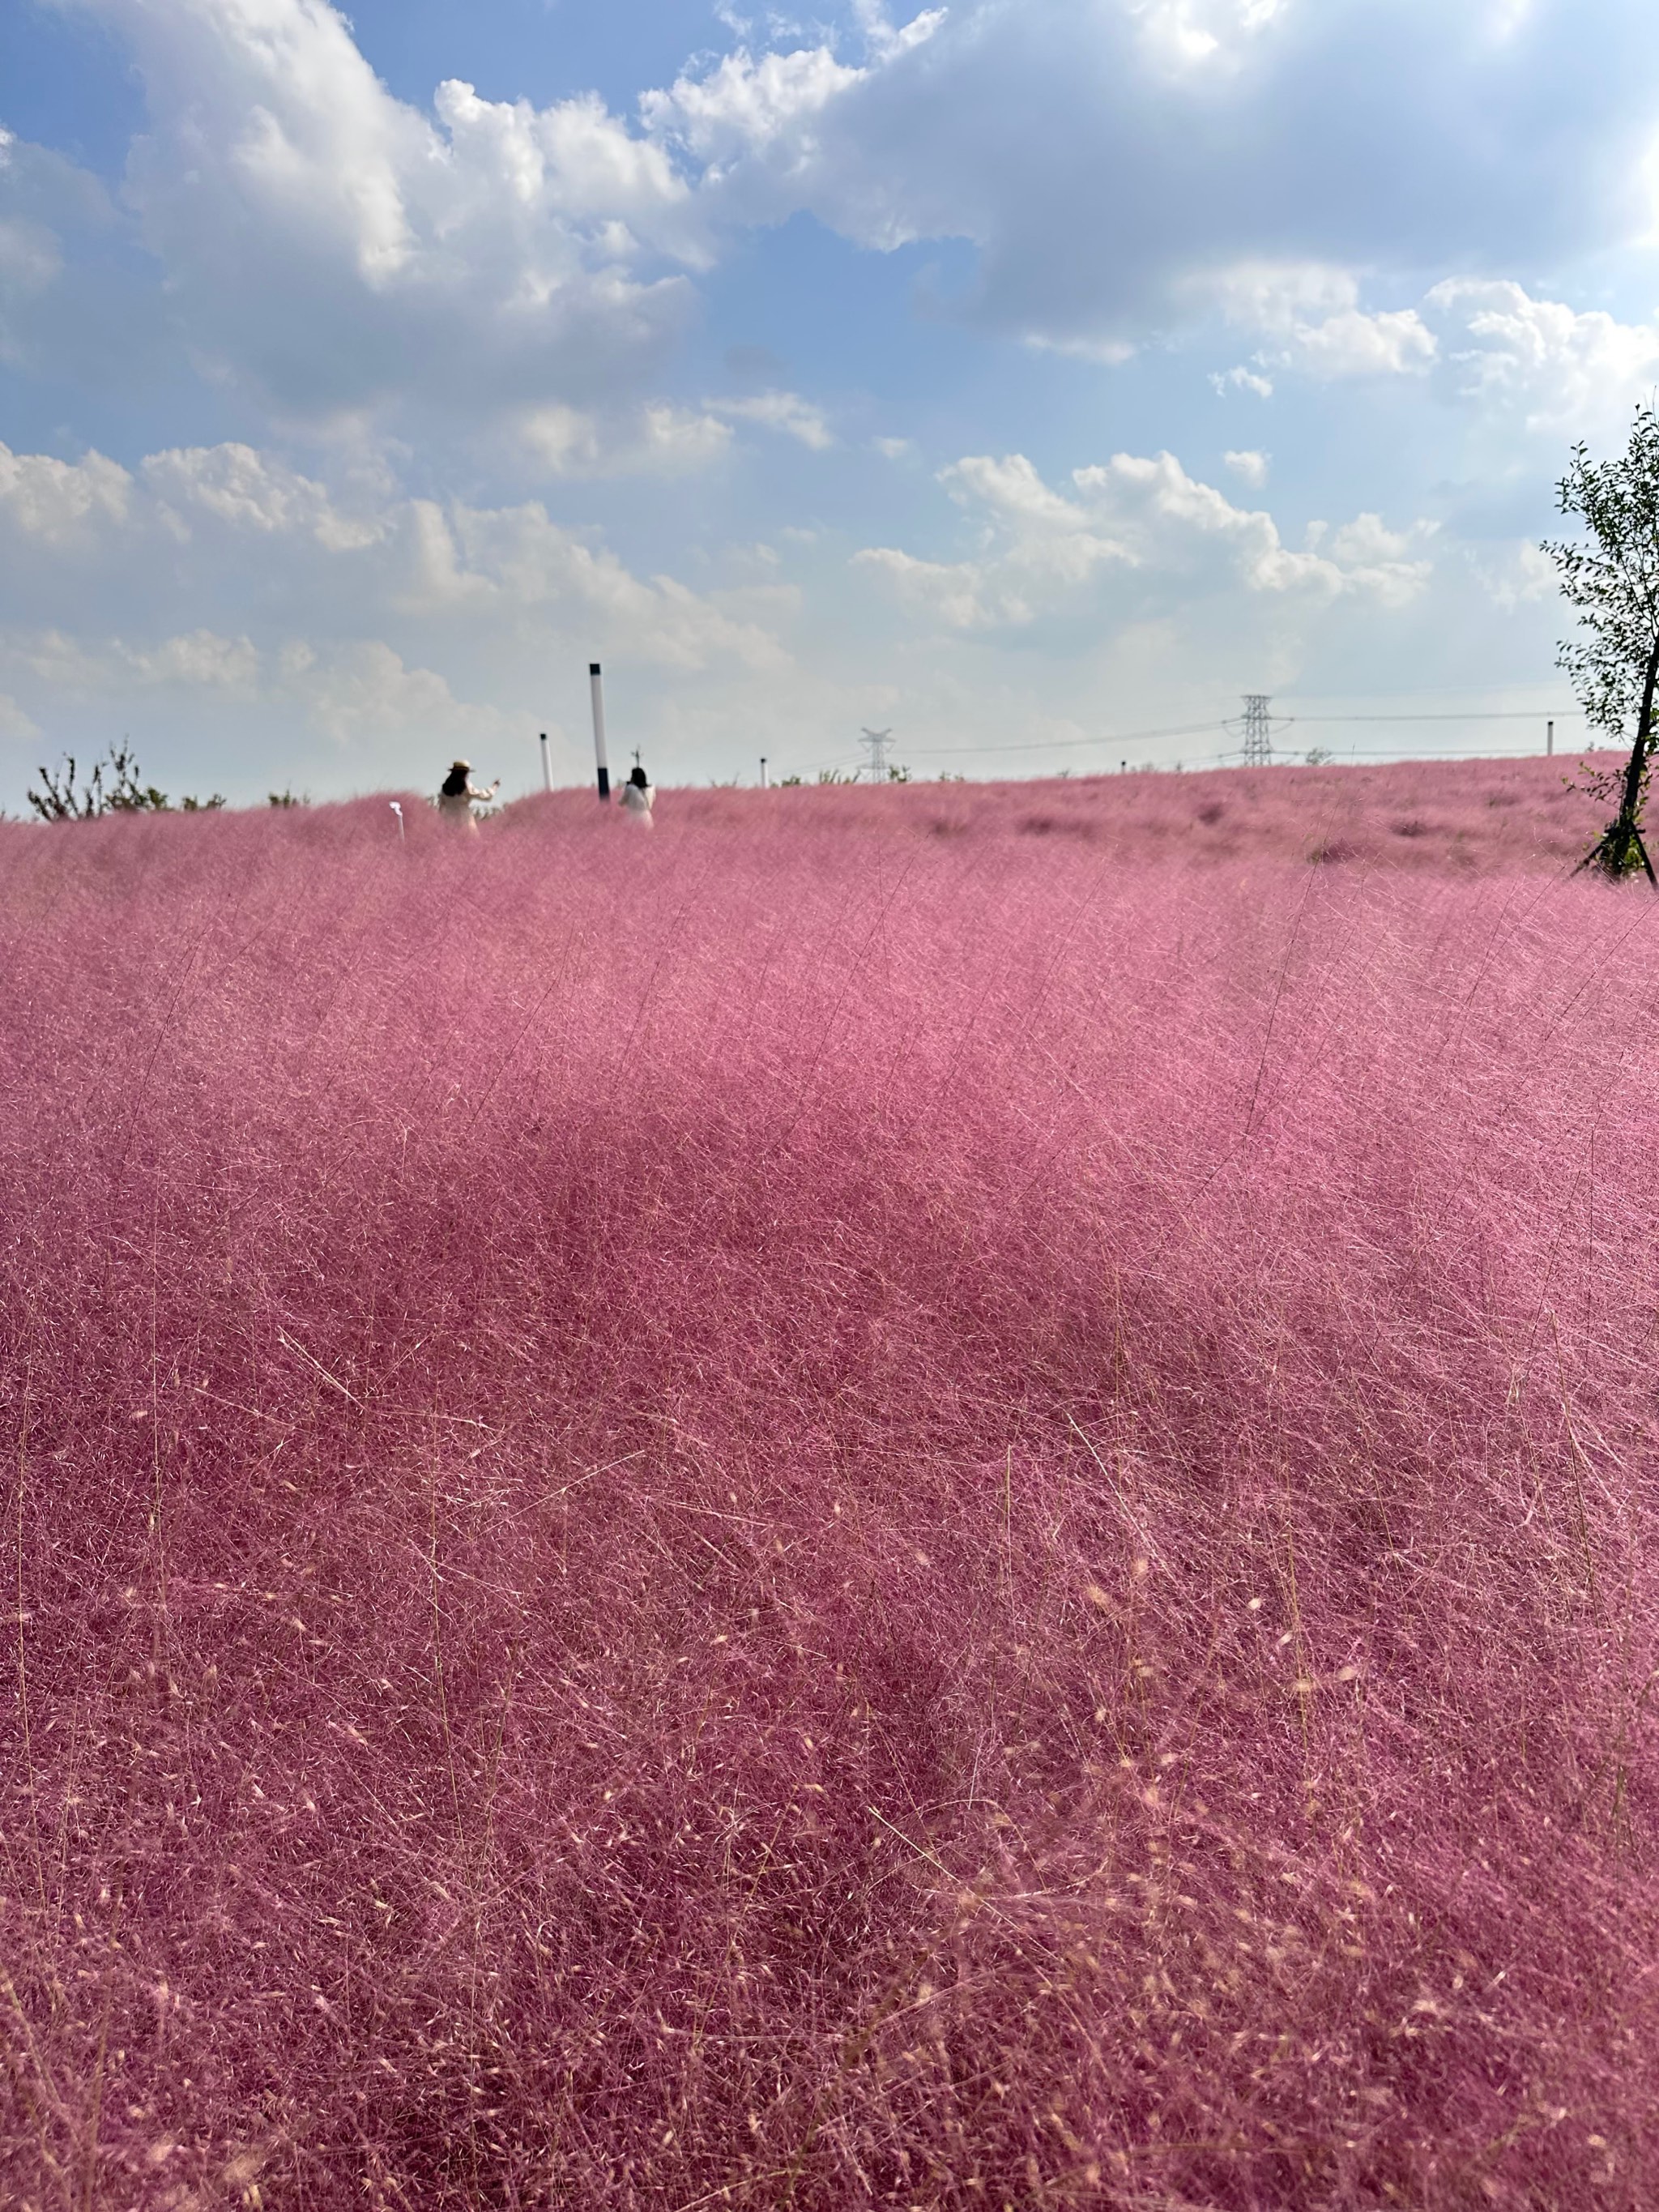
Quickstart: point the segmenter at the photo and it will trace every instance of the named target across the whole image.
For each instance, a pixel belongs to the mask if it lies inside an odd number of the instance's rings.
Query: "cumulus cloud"
[[[303,641],[292,641],[276,656],[270,688],[272,696],[297,705],[310,723],[343,749],[363,744],[365,740],[417,733],[423,743],[502,744],[512,736],[512,720],[493,706],[456,699],[446,678],[428,667],[408,666],[398,653],[380,640],[356,640],[321,653]]]
[[[1519,13],[1413,0],[1357,0],[1324,9],[1245,0],[964,1],[895,23],[882,9],[857,7],[854,39],[755,36],[642,97],[633,124],[589,94],[538,108],[445,82],[426,111],[392,96],[328,0],[70,0],[100,17],[131,51],[144,85],[150,124],[131,162],[125,196],[167,276],[168,311],[198,356],[291,418],[351,420],[413,401],[459,411],[592,409],[659,374],[693,309],[692,283],[736,229],[808,212],[861,245],[884,250],[916,240],[966,239],[978,252],[978,280],[960,313],[1042,343],[1110,361],[1149,333],[1238,308],[1253,287],[1289,300],[1306,270],[1347,294],[1301,304],[1279,340],[1314,374],[1399,374],[1430,361],[1434,337],[1409,307],[1362,306],[1353,271],[1453,264],[1492,274],[1638,234],[1650,219],[1642,170],[1659,91],[1659,56],[1630,0],[1534,0]],[[15,286],[51,287],[60,247],[51,223],[0,199],[0,265]]]
[[[1239,364],[1224,372],[1212,373],[1208,380],[1219,396],[1224,397],[1231,391],[1240,391],[1261,399],[1271,398],[1274,387],[1272,380],[1246,364]]]
[[[344,551],[374,544],[385,534],[386,522],[376,499],[354,514],[341,507],[330,490],[284,462],[238,442],[210,447],[173,448],[149,456],[142,464],[140,478],[153,499],[153,516],[175,539],[188,540],[193,524],[208,519],[254,540],[263,538],[307,538],[326,550]]]
[[[163,709],[237,708],[295,715],[341,750],[361,750],[376,738],[393,738],[427,746],[455,743],[501,744],[510,733],[511,720],[493,705],[458,700],[443,676],[428,666],[410,666],[383,641],[356,638],[317,647],[299,639],[264,653],[246,636],[226,636],[206,629],[147,642],[118,636],[89,636],[51,629],[0,636],[0,665],[46,689],[55,720],[77,705],[119,708],[125,722],[143,715],[144,694],[154,694]],[[2,694],[13,716],[0,712],[0,735],[39,740],[41,728]]]
[[[136,686],[190,690],[205,690],[251,696],[258,678],[261,657],[247,638],[222,636],[205,629],[142,645],[119,637],[95,639],[53,629],[10,636],[4,649],[10,665],[48,683],[58,695],[126,695]]]
[[[1247,328],[1267,342],[1257,357],[1260,366],[1297,370],[1322,380],[1426,371],[1437,354],[1435,337],[1413,307],[1370,312],[1360,308],[1360,285],[1350,271],[1316,264],[1271,265],[1243,264],[1205,286],[1229,322]],[[1223,382],[1255,389],[1249,371],[1235,370]]]
[[[1498,559],[1484,557],[1472,550],[1466,554],[1468,567],[1492,604],[1505,613],[1512,613],[1520,607],[1555,599],[1559,580],[1553,562],[1538,544],[1523,541],[1508,547]]]
[[[151,364],[161,320],[153,276],[136,270],[123,258],[126,238],[120,216],[103,184],[61,155],[0,129],[0,365],[54,378],[76,376],[95,386],[131,388]]]
[[[624,653],[672,723],[725,732],[764,690],[781,719],[818,713],[852,596],[964,720],[982,711],[976,673],[1003,647],[1016,692],[1045,660],[1064,716],[1065,670],[1132,638],[1182,684],[1249,661],[1265,682],[1303,637],[1397,640],[1410,601],[1419,638],[1486,621],[1510,653],[1511,615],[1542,631],[1541,582],[1516,547],[1552,472],[1517,433],[1602,434],[1659,376],[1656,328],[1565,302],[1574,260],[1644,230],[1659,57],[1635,0],[844,0],[802,23],[720,10],[730,40],[622,115],[591,94],[538,106],[448,81],[414,104],[380,82],[330,0],[54,0],[94,14],[124,46],[144,90],[148,122],[118,183],[0,133],[0,361],[69,395],[102,378],[128,413],[65,398],[53,453],[0,451],[5,714],[49,725],[54,696],[228,730],[279,714],[362,763],[404,727],[472,735],[543,726],[549,666]],[[890,279],[830,295],[871,343],[870,391],[911,410],[874,441],[815,402],[811,371],[761,348],[746,282],[708,281],[754,231],[808,217],[873,252],[943,241],[909,265],[932,346],[944,322],[1109,368],[1159,338],[1192,343],[1164,380],[1158,440],[1182,451],[1200,370],[1231,408],[1218,491],[1167,453],[1124,454],[1064,476],[1004,450],[996,413],[935,484],[921,466],[964,392],[902,382],[880,349]],[[674,480],[780,437],[843,464],[848,488],[884,503],[852,580],[776,497],[799,471],[727,471],[696,495]],[[1310,386],[1382,483],[1342,503],[1390,508],[1303,530],[1267,504],[1266,402],[1280,480],[1307,481],[1297,417]],[[1433,502],[1481,546],[1478,565],[1399,519]],[[581,519],[609,514],[665,549],[624,562]],[[988,410],[1051,375],[1026,361],[969,395]],[[709,548],[763,533],[781,561],[735,562]],[[180,436],[196,374],[211,385],[206,428]],[[148,417],[131,393],[159,362],[173,380]],[[111,453],[61,459],[92,419]],[[804,623],[788,565],[799,559],[814,588]],[[1547,293],[1510,281],[1515,270],[1557,270]],[[972,640],[960,662],[934,649],[941,629]],[[833,287],[848,257],[826,249],[812,269]],[[819,665],[791,690],[816,631]],[[708,351],[682,343],[706,313]]]
[[[694,302],[683,269],[708,256],[686,183],[664,149],[585,96],[538,111],[526,102],[489,102],[460,82],[439,86],[429,114],[394,98],[369,68],[342,15],[324,0],[78,0],[123,40],[143,82],[150,128],[132,150],[124,195],[165,276],[169,314],[197,359],[283,417],[314,423],[378,418],[410,404],[474,419],[551,402],[588,406],[650,380],[684,325]]]
[[[1517,283],[1459,278],[1439,283],[1427,294],[1425,307],[1443,325],[1449,386],[1459,398],[1516,408],[1532,428],[1600,429],[1628,410],[1659,379],[1659,325],[1622,323],[1601,310],[1579,312],[1561,302],[1533,297]]]
[[[1396,374],[1426,370],[1436,355],[1436,341],[1413,309],[1367,313],[1351,307],[1333,314],[1316,324],[1298,327],[1293,334],[1291,359],[1310,374],[1324,378]]]
[[[707,600],[669,577],[641,580],[589,536],[555,523],[538,501],[493,507],[409,496],[379,477],[335,489],[246,445],[172,449],[152,455],[130,473],[94,452],[76,465],[0,447],[0,553],[24,556],[13,570],[14,594],[27,595],[32,568],[39,588],[62,599],[65,580],[100,570],[133,598],[147,563],[165,562],[162,597],[233,595],[255,580],[266,603],[342,606],[357,617],[389,611],[422,614],[456,607],[541,618],[550,605],[562,605],[604,630],[620,620],[635,627],[635,653],[684,668],[728,653],[751,661],[775,656],[772,641],[735,627]]]
[[[0,666],[16,732],[82,702],[174,702],[198,715],[234,702],[268,708],[349,750],[403,732],[423,742],[502,735],[530,720],[510,706],[520,686],[533,699],[552,657],[574,668],[621,650],[634,671],[678,681],[780,673],[793,665],[783,636],[797,610],[786,585],[698,592],[671,575],[639,576],[592,533],[562,526],[535,500],[499,506],[410,496],[373,471],[330,484],[245,444],[160,451],[129,471],[94,453],[73,464],[0,447],[0,573],[6,577],[9,628],[0,636]],[[181,605],[198,617],[187,629],[176,622]]]
[[[1454,277],[1433,284],[1414,307],[1367,312],[1358,307],[1358,286],[1347,272],[1316,267],[1275,269],[1251,266],[1231,272],[1219,295],[1227,319],[1265,341],[1254,362],[1210,376],[1214,389],[1271,397],[1273,376],[1304,376],[1322,381],[1363,377],[1430,376],[1443,398],[1478,405],[1529,430],[1604,429],[1659,380],[1659,321],[1625,322],[1601,308],[1584,310],[1533,294],[1512,279]]]
[[[584,410],[555,403],[526,412],[515,425],[522,443],[551,475],[562,477],[672,476],[702,468],[728,450],[732,437],[728,425],[712,413],[687,410],[659,400],[626,411]]]
[[[0,740],[24,743],[38,738],[40,734],[39,726],[10,695],[0,691]]]
[[[945,489],[982,525],[983,549],[972,557],[950,563],[921,560],[895,548],[866,548],[856,562],[885,577],[902,604],[949,629],[969,630],[1021,626],[1060,611],[1098,575],[1133,574],[1138,586],[1294,595],[1317,605],[1346,595],[1364,597],[1383,607],[1404,607],[1424,590],[1431,565],[1421,552],[1431,526],[1392,532],[1374,514],[1363,514],[1336,530],[1316,522],[1303,550],[1286,547],[1270,514],[1237,507],[1216,489],[1190,476],[1174,455],[1119,454],[1106,463],[1074,469],[1065,491],[1049,487],[1025,456],[967,458],[941,473]]]
[[[1242,271],[1261,265],[1344,270],[1455,265],[1494,272],[1642,235],[1652,218],[1644,167],[1659,93],[1659,52],[1633,0],[1545,0],[1447,9],[1439,0],[1356,0],[1322,9],[1254,0],[1106,0],[1085,11],[1069,0],[962,0],[852,64],[830,42],[727,56],[646,101],[650,131],[702,168],[697,195],[711,220],[775,221],[804,208],[860,244],[884,249],[919,239],[966,238],[978,249],[979,282],[966,311],[984,322],[1051,343],[1104,351],[1226,305]],[[1370,316],[1352,300],[1313,325],[1309,365],[1334,374],[1400,371],[1426,360],[1425,332],[1401,308]]]
[[[806,212],[867,248],[959,239],[975,249],[977,277],[948,312],[1091,360],[1118,362],[1146,338],[1218,315],[1259,335],[1262,356],[1222,374],[1221,388],[1267,395],[1279,367],[1327,379],[1420,373],[1437,358],[1436,320],[1407,304],[1362,298],[1362,272],[1453,265],[1487,279],[1641,234],[1651,220],[1644,164],[1659,95],[1659,54],[1632,0],[1352,0],[1322,9],[1265,0],[965,0],[900,19],[860,0],[842,36],[738,24],[739,44],[643,95],[632,121],[587,94],[539,107],[447,81],[421,109],[386,90],[329,0],[62,0],[95,14],[131,51],[145,88],[149,128],[133,150],[123,199],[165,276],[165,313],[195,361],[286,421],[344,426],[403,418],[517,424],[544,465],[562,474],[679,467],[713,458],[737,402],[665,422],[644,413],[696,309],[696,283],[741,230]],[[41,303],[64,293],[64,207],[83,224],[113,220],[96,186],[49,155],[0,141],[0,345],[36,343]],[[828,432],[805,401],[789,419],[764,416],[747,410],[812,444]]]
[[[143,683],[164,686],[181,684],[235,693],[249,692],[258,677],[260,654],[246,636],[225,637],[205,629],[167,639],[150,650],[123,648],[123,657],[134,677]]]
[[[723,58],[701,76],[686,75],[667,90],[647,91],[641,101],[641,115],[656,138],[678,146],[696,158],[714,180],[725,180],[743,167],[749,173],[781,171],[767,181],[787,191],[788,177],[817,151],[814,131],[817,121],[853,88],[867,82],[871,70],[842,64],[828,46],[754,54],[744,46]]]
[[[24,537],[57,546],[78,538],[93,538],[100,525],[121,521],[127,513],[134,482],[125,468],[94,452],[76,465],[43,454],[18,454],[0,444],[0,514]]]
[[[1228,450],[1222,458],[1228,469],[1253,488],[1260,488],[1266,483],[1269,468],[1268,456],[1257,449]]]
[[[822,412],[797,394],[787,391],[771,391],[744,398],[711,400],[708,404],[712,413],[732,420],[753,422],[790,435],[816,452],[828,449],[836,442]]]

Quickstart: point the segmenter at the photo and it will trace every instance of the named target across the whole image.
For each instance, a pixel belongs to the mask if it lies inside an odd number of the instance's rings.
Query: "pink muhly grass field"
[[[1651,1052],[1659,900],[1564,877],[1585,823],[1523,763],[1495,771],[1343,771],[1054,787],[665,795],[648,839],[574,796],[524,804],[462,841],[415,812],[401,849],[384,799],[288,815],[145,819],[2,832],[6,1480],[0,1578],[9,1687],[0,1778],[0,2197],[18,2208],[1114,2208],[1647,2207],[1659,2198],[1654,1304],[1659,1082]],[[1309,865],[1334,834],[1401,864]]]

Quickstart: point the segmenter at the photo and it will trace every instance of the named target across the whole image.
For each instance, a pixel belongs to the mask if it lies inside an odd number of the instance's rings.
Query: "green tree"
[[[1639,404],[1625,454],[1611,460],[1593,463],[1583,441],[1573,447],[1570,468],[1557,487],[1558,508],[1581,521],[1586,535],[1573,541],[1545,541],[1542,549],[1556,563],[1561,591],[1578,617],[1581,635],[1560,646],[1557,662],[1571,680],[1589,726],[1629,752],[1623,767],[1587,771],[1578,787],[1617,806],[1613,819],[1580,865],[1619,880],[1641,868],[1659,888],[1641,830],[1652,763],[1656,685],[1659,681],[1659,417],[1650,402]]]

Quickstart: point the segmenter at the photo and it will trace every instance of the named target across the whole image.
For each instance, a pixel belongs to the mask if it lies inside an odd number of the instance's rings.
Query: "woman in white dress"
[[[654,791],[642,766],[636,764],[621,789],[620,800],[625,815],[638,826],[647,830],[652,829]]]
[[[477,835],[477,824],[472,811],[475,804],[486,804],[494,798],[498,786],[494,784],[486,791],[475,790],[470,782],[471,762],[458,758],[442,784],[438,803],[441,817],[448,825],[471,835]]]

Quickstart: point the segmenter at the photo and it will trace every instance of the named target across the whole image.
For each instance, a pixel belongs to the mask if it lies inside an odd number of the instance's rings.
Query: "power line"
[[[1401,757],[1396,749],[1346,747],[1333,758],[1344,760],[1364,757],[1399,762],[1402,765],[1443,761],[1453,762],[1467,759],[1524,759],[1549,757],[1544,755],[1529,752],[1518,755],[1508,750]],[[1568,747],[1557,757],[1566,758],[1594,749],[1589,746]]]
[[[1230,732],[1238,726],[1237,717],[1199,723],[1068,738],[1011,740],[988,744],[906,748],[908,756],[919,759],[994,755],[1017,755],[1083,748],[1128,747],[1215,732]],[[1532,710],[1475,710],[1467,713],[1436,711],[1399,714],[1324,714],[1284,716],[1280,727],[1370,724],[1461,723],[1499,720],[1534,721],[1550,718],[1552,709]],[[1246,747],[1243,753],[1235,750],[1200,757],[1194,765],[1258,764],[1248,744],[1249,699],[1266,695],[1247,695]],[[1581,713],[1579,708],[1553,708],[1554,719],[1566,720]],[[1396,757],[1393,749],[1364,753],[1368,757]],[[1455,757],[1511,757],[1501,753],[1459,755]],[[836,769],[866,765],[849,762],[836,763]],[[1345,748],[1343,757],[1358,757],[1355,748]]]
[[[1500,720],[1535,720],[1551,718],[1564,720],[1580,711],[1575,708],[1557,709],[1418,713],[1397,714],[1293,715],[1287,719],[1299,725],[1322,725],[1345,723],[1463,722]]]
[[[1101,745],[1139,744],[1232,728],[1232,720],[1225,720],[1127,732],[1103,732],[1095,736],[1066,739],[1003,741],[997,744],[908,748],[917,757],[1046,750]],[[1284,716],[1284,724],[1325,726],[1343,723],[1460,722],[1498,720],[1533,720],[1547,719],[1549,710],[1529,711],[1505,710],[1501,712],[1479,711],[1468,714],[1437,714]],[[1553,709],[1556,720],[1568,720],[1577,709]]]
[[[911,749],[918,757],[947,755],[1033,751],[1119,744],[1131,744],[1224,729],[1229,726],[1224,720],[1191,725],[1123,733],[1105,732],[1094,736],[1068,739],[1009,741],[987,745],[968,745]]]

